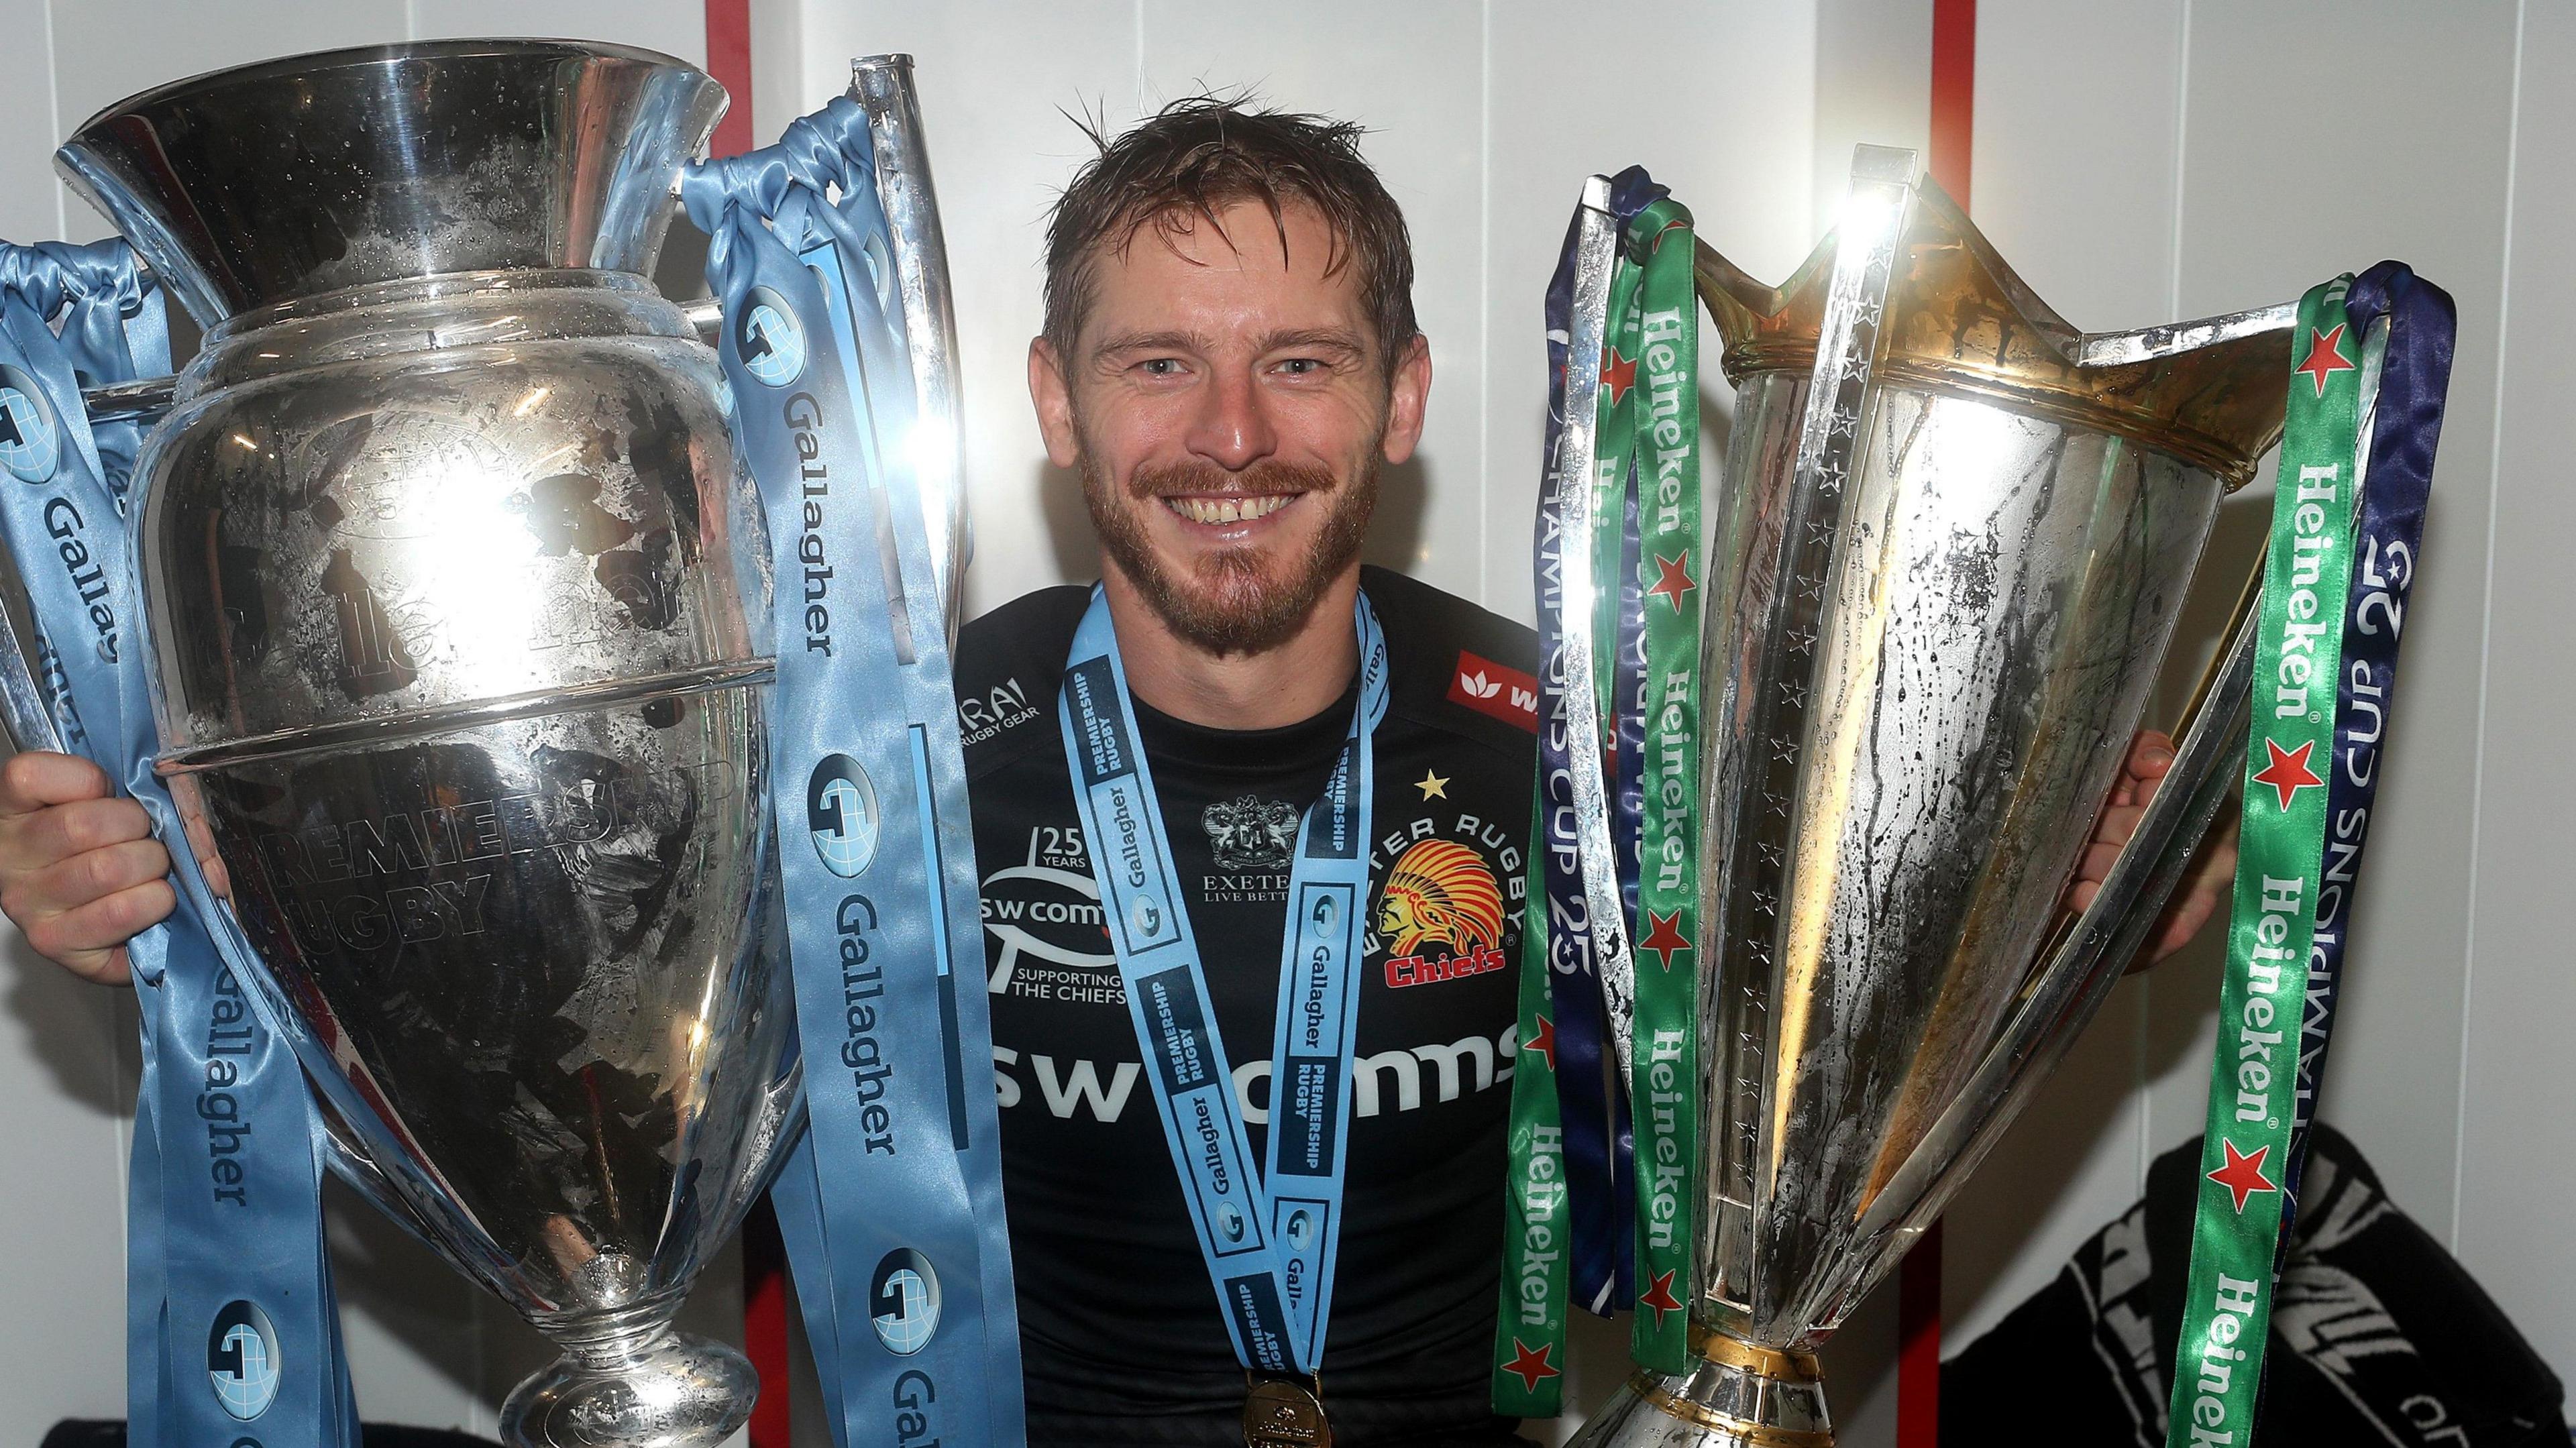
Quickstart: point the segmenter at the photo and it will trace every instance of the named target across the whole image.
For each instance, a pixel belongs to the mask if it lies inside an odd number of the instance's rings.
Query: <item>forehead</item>
[[[1364,336],[1365,317],[1357,266],[1317,209],[1302,201],[1286,199],[1277,218],[1256,198],[1218,206],[1215,226],[1197,212],[1173,212],[1137,228],[1123,248],[1104,248],[1094,261],[1092,305],[1083,340],[1093,346],[1123,333],[1175,331],[1246,340],[1279,329],[1348,328]]]

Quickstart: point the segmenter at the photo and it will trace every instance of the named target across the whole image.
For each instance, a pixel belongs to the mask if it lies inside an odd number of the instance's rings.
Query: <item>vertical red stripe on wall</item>
[[[745,1350],[758,1376],[759,1393],[748,1429],[750,1448],[791,1448],[788,1279],[779,1228],[767,1200],[756,1203],[742,1231]],[[705,0],[707,71],[727,89],[732,102],[711,138],[711,155],[737,155],[753,148],[750,0]]]
[[[1897,1440],[1898,1448],[1938,1448],[1941,1337],[1941,1224],[1937,1219],[1910,1251],[1900,1266]]]
[[[1969,208],[1975,79],[1976,0],[1934,0],[1931,45],[1931,60],[1929,169],[1935,182],[1964,210]]]
[[[752,149],[750,0],[705,0],[707,72],[728,90],[732,103],[713,135],[710,152],[717,157],[735,155]]]
[[[1938,1448],[1941,1354],[1942,1228],[1937,1220],[1909,1252],[1899,1272],[1898,1448]],[[1970,205],[1975,81],[1976,0],[1933,0],[1930,66],[1929,169],[1932,178],[1964,212]]]

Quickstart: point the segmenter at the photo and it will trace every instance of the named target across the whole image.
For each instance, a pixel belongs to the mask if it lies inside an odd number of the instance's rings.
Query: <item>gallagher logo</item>
[[[876,1335],[891,1352],[906,1357],[917,1353],[927,1346],[935,1333],[942,1305],[938,1278],[927,1257],[911,1248],[896,1248],[881,1259],[872,1278],[869,1293],[871,1322]]]
[[[36,380],[16,367],[0,366],[0,463],[15,479],[32,484],[45,484],[55,475],[60,455],[59,435]]]
[[[1449,700],[1534,733],[1537,728],[1538,684],[1534,676],[1462,650],[1458,656],[1455,673],[1447,696]]]
[[[821,759],[809,777],[807,796],[808,825],[816,853],[828,870],[843,878],[855,878],[864,873],[873,859],[879,840],[879,802],[868,776],[853,758],[836,752]]]
[[[214,1318],[207,1344],[207,1372],[215,1394],[226,1413],[238,1421],[250,1421],[264,1412],[274,1400],[280,1386],[281,1366],[278,1340],[271,1321],[255,1303],[237,1299],[226,1304]]]
[[[736,354],[745,370],[762,383],[773,388],[785,388],[802,375],[807,359],[806,336],[792,308],[774,291],[765,287],[753,287],[737,317],[733,337]]]

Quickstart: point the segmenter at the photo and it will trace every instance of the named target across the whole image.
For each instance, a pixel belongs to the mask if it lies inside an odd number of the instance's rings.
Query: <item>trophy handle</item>
[[[912,456],[929,535],[935,590],[942,601],[947,632],[952,646],[962,615],[963,574],[973,548],[965,494],[957,332],[944,242],[908,54],[894,53],[855,59],[848,93],[867,113],[881,200],[893,252],[915,392],[915,439]]]
[[[1852,1281],[1871,1283],[1937,1216],[2066,1053],[2126,971],[2239,783],[2248,733],[2265,555],[2257,554],[2221,646],[2201,675],[2179,728],[2176,758],[2090,906],[2057,931],[2025,985],[2017,1014],[1922,1141],[1888,1180],[1859,1227],[1873,1261]],[[2373,400],[2387,336],[2384,317],[2364,337],[2362,396]],[[2176,346],[2198,345],[2189,329],[2235,323],[2252,332],[2286,314],[2275,308],[2172,329]],[[2376,413],[2366,405],[2356,463],[2357,487],[2364,487]]]

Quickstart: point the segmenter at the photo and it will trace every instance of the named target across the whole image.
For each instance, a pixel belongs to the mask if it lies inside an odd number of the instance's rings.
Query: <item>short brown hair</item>
[[[1408,231],[1400,210],[1358,148],[1360,126],[1312,115],[1253,108],[1252,98],[1202,95],[1173,102],[1113,140],[1086,125],[1100,153],[1080,170],[1053,208],[1048,229],[1044,337],[1066,363],[1093,301],[1096,260],[1104,250],[1121,254],[1149,224],[1165,237],[1190,231],[1202,220],[1223,234],[1217,213],[1238,201],[1258,201],[1267,208],[1286,248],[1283,204],[1295,199],[1319,211],[1333,239],[1325,274],[1352,266],[1387,368],[1419,332],[1411,299],[1413,268]]]

